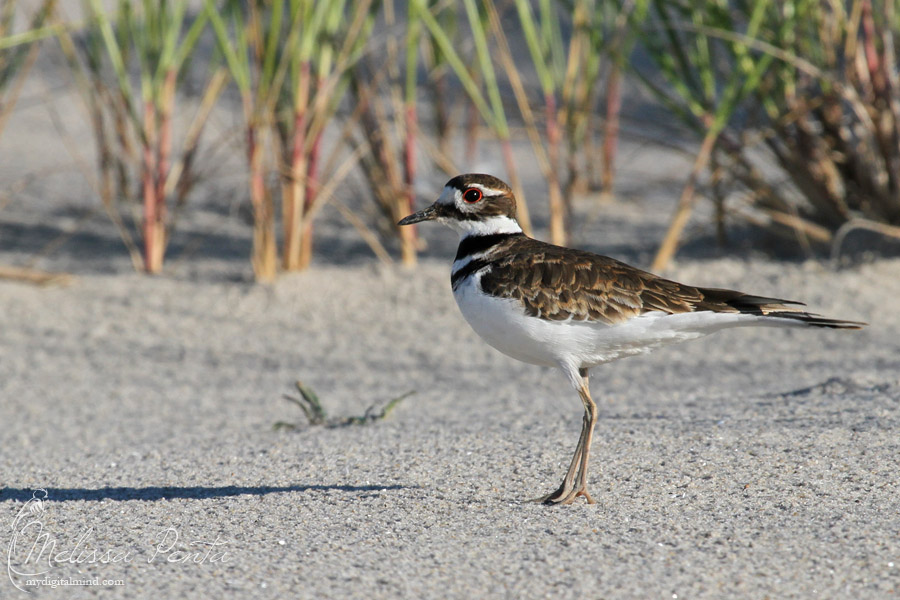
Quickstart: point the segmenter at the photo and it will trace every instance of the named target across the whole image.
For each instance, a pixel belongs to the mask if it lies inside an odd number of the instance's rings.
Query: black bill
[[[439,217],[437,210],[436,205],[432,204],[432,205],[422,210],[412,214],[404,218],[397,223],[400,226],[408,225],[424,221],[433,220]]]

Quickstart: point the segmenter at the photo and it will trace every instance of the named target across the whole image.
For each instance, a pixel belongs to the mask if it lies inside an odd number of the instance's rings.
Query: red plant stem
[[[161,265],[156,265],[156,232],[158,203],[156,197],[156,186],[154,180],[156,172],[153,145],[153,133],[155,129],[155,109],[153,101],[149,100],[144,102],[144,133],[142,153],[143,158],[142,177],[143,205],[143,220],[144,262],[145,270],[150,273],[156,273]]]
[[[283,201],[284,238],[283,259],[284,268],[288,270],[302,269],[304,246],[303,236],[306,228],[303,222],[308,204],[306,194],[310,187],[307,178],[309,169],[306,145],[307,141],[308,112],[311,72],[311,65],[309,61],[302,61],[295,94],[293,131],[290,164],[289,184],[285,189],[289,191]]]
[[[272,281],[276,274],[276,252],[273,219],[271,204],[268,200],[266,190],[262,148],[258,139],[260,121],[254,109],[253,98],[248,90],[242,90],[242,103],[246,127],[247,155],[250,183],[250,196],[253,209],[253,231],[251,261],[256,279],[260,281]]]
[[[888,54],[888,37],[896,34],[882,29],[880,32],[873,17],[871,0],[863,0],[862,5],[862,15],[863,43],[874,97],[868,110],[880,112],[879,118],[874,119],[879,152],[885,159],[887,182],[887,188],[891,197],[896,199],[900,190],[900,157],[898,153],[900,134],[895,106],[896,90],[892,88],[891,60]],[[896,203],[883,210],[890,220],[896,220],[900,215]],[[882,44],[880,54],[877,48],[880,36]],[[890,26],[890,22],[886,20],[882,22]],[[888,15],[880,15],[883,19]]]
[[[258,149],[256,137],[256,128],[252,125],[247,125],[247,156],[251,179],[250,181],[251,203],[255,210],[262,206],[260,201],[264,192],[264,182],[257,169],[258,157]]]
[[[883,71],[881,58],[878,54],[876,47],[877,34],[873,17],[871,0],[863,0],[862,5],[862,13],[861,18],[863,33],[863,44],[865,52],[867,65],[875,94],[880,97],[885,91],[886,81]]]
[[[303,179],[306,169],[304,150],[306,142],[306,111],[297,110],[294,116],[293,135],[290,165],[290,180],[288,197],[284,199],[284,255],[283,260],[285,268],[289,270],[296,268],[297,256],[300,251],[300,222],[303,217],[303,196],[304,184]]]
[[[248,162],[250,173],[250,191],[254,220],[252,262],[256,278],[261,281],[268,281],[274,278],[275,273],[274,262],[270,256],[271,235],[269,234],[271,218],[266,206],[266,194],[261,149],[258,143],[256,126],[252,124],[247,125]]]
[[[557,119],[557,110],[555,96],[551,91],[545,94],[545,113],[549,168],[547,175],[550,216],[550,237],[552,243],[563,245],[567,243],[567,213],[560,189],[558,172],[559,164],[560,131]]]
[[[310,73],[311,66],[309,61],[304,61],[300,66],[297,95],[297,100],[295,104],[293,138],[291,161],[292,167],[299,166],[304,157],[306,141],[307,125],[307,108],[309,95]],[[295,182],[299,182],[301,173],[292,171]]]
[[[322,131],[319,131],[314,140],[307,162],[305,196],[303,207],[302,233],[299,259],[297,269],[302,270],[308,268],[311,263],[313,250],[313,221],[310,215],[318,190],[317,174],[322,136]]]
[[[404,146],[404,157],[406,197],[405,204],[401,212],[405,215],[413,212],[415,196],[414,186],[416,165],[415,164],[415,157],[417,122],[416,106],[414,102],[409,102],[406,107],[405,117],[406,135]],[[401,228],[401,259],[404,264],[411,265],[415,263],[416,257],[416,247],[417,231],[416,226]]]
[[[261,154],[257,139],[257,131],[255,125],[249,125],[247,129],[248,149],[248,164],[250,172],[250,185],[251,201],[254,211],[254,219],[259,220],[263,215],[264,208],[265,186],[264,177],[261,166]]]
[[[614,183],[614,166],[619,132],[621,104],[621,71],[618,65],[614,63],[610,71],[607,89],[607,102],[606,121],[604,127],[604,140],[602,160],[601,188],[604,194],[611,195]]]
[[[551,170],[555,171],[558,167],[558,150],[560,137],[559,128],[556,116],[557,110],[555,96],[552,92],[545,93],[545,106],[546,132],[548,140],[548,153],[550,156]]]
[[[320,155],[322,136],[322,131],[319,131],[316,136],[309,155],[308,161],[306,181],[306,192],[304,206],[304,213],[308,212],[312,207],[315,201],[318,189],[317,172]]]
[[[306,141],[306,115],[305,111],[296,111],[294,116],[292,148],[291,153],[291,162],[292,168],[300,164],[303,158],[304,148]],[[299,182],[299,176],[294,179]]]
[[[157,188],[156,192],[159,208],[158,217],[164,223],[166,210],[165,197],[165,190],[169,166],[169,159],[171,151],[172,107],[174,100],[174,94],[176,79],[176,73],[174,69],[170,69],[166,75],[164,83],[162,109],[160,114],[157,172],[156,181]]]

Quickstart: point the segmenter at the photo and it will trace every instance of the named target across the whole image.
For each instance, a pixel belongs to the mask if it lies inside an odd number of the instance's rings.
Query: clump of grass
[[[256,280],[265,282],[274,280],[277,270],[277,240],[275,230],[275,204],[271,187],[267,183],[267,174],[273,169],[267,162],[266,152],[274,122],[274,108],[280,94],[288,62],[282,57],[279,61],[278,50],[283,44],[282,20],[284,9],[280,2],[269,8],[263,2],[251,1],[244,6],[241,2],[229,1],[220,6],[211,0],[206,0],[205,8],[217,41],[217,45],[239,90],[242,102],[245,149],[249,173],[249,192],[253,213],[253,226],[251,262]],[[287,26],[292,29],[295,24],[292,20]]]
[[[635,2],[626,2],[617,14],[609,8],[610,3],[593,0],[575,0],[563,8],[548,0],[539,1],[537,17],[528,0],[515,0],[516,15],[528,46],[530,61],[540,84],[544,110],[535,111],[522,82],[519,63],[511,52],[499,12],[493,2],[485,2],[501,63],[513,90],[536,156],[548,186],[548,201],[550,212],[550,238],[553,243],[564,244],[568,242],[572,200],[575,193],[585,186],[598,161],[601,165],[601,184],[606,195],[611,197],[613,184],[613,163],[618,132],[619,94],[619,71],[617,51],[626,55],[635,37],[626,26],[636,9]],[[594,114],[604,63],[608,70],[607,117],[601,162],[593,158]],[[572,31],[566,39],[562,32],[566,27]],[[539,127],[540,117],[534,113],[543,114],[543,127]]]
[[[324,426],[330,428],[334,428],[358,425],[367,425],[385,419],[401,401],[415,393],[412,390],[390,400],[379,409],[375,403],[369,407],[363,415],[346,417],[329,417],[326,412],[317,394],[310,388],[298,380],[295,385],[300,394],[299,398],[287,394],[282,396],[288,401],[298,406],[302,411],[310,426]],[[280,421],[274,424],[274,429],[297,429],[297,424]]]
[[[439,7],[426,8],[420,0],[416,7],[423,12],[422,19],[434,47],[465,89],[481,116],[498,137],[512,187],[521,201],[522,193],[512,156],[510,132],[500,79],[504,76],[512,89],[529,138],[548,188],[550,240],[564,245],[568,240],[572,198],[594,178],[594,171],[602,172],[599,182],[606,197],[612,197],[613,166],[618,128],[620,66],[636,39],[631,23],[645,10],[646,1],[630,1],[623,4],[602,0],[575,0],[564,2],[515,0],[511,10],[491,0],[462,2],[475,55],[466,61],[432,13]],[[507,38],[513,24],[519,24],[528,48],[527,56],[540,84],[538,102],[524,86],[522,57],[513,55]],[[609,84],[602,153],[594,153],[595,107],[603,80]],[[520,220],[527,232],[531,227],[526,204],[522,202]]]
[[[354,116],[358,115],[356,133],[349,137],[350,144],[360,152],[360,167],[378,208],[376,225],[385,237],[391,237],[399,240],[402,265],[411,266],[416,263],[418,246],[416,227],[397,227],[397,221],[414,211],[417,137],[418,133],[417,106],[417,89],[418,46],[422,36],[422,28],[415,3],[410,3],[404,32],[405,60],[401,61],[398,40],[391,32],[384,36],[386,57],[374,54],[355,65],[351,72],[351,96],[355,105]],[[383,4],[385,24],[389,29],[399,30],[393,0],[386,0]],[[399,70],[402,62],[405,70]]]
[[[99,191],[104,207],[118,228],[136,266],[150,273],[160,273],[174,221],[174,209],[182,206],[196,182],[193,167],[204,127],[226,79],[224,72],[210,69],[204,94],[187,130],[180,153],[176,152],[173,122],[179,103],[178,89],[197,42],[206,25],[205,14],[189,18],[187,0],[136,3],[120,0],[113,15],[97,0],[86,0],[83,7],[88,20],[81,43],[76,44],[67,31],[61,31],[59,39],[90,113],[98,153]],[[143,247],[138,251],[135,237],[124,223],[120,212],[131,212],[136,204],[141,206],[138,228]]]
[[[373,21],[369,0],[348,4],[345,0],[318,2],[312,0],[226,1],[221,8],[212,0],[206,0],[205,4],[218,44],[241,95],[243,109],[251,204],[254,212],[252,263],[257,281],[271,281],[277,275],[276,185],[270,183],[269,174],[276,173],[280,191],[282,222],[282,268],[289,271],[306,269],[312,258],[313,218],[358,157],[353,154],[331,172],[323,174],[320,165],[335,162],[322,160],[322,133],[334,117],[348,84],[348,71],[364,53]]]
[[[283,53],[291,58],[285,88],[276,105],[283,160],[282,174],[283,186],[282,200],[284,233],[283,252],[283,267],[287,270],[303,270],[309,266],[313,252],[313,218],[316,211],[328,197],[322,193],[320,166],[322,151],[322,138],[325,128],[334,118],[340,103],[347,90],[351,69],[365,52],[374,20],[371,0],[364,0],[348,4],[345,0],[334,0],[330,2],[293,2],[290,9],[302,14],[299,35],[288,35]],[[342,177],[330,172],[325,174],[333,186]],[[345,166],[353,164],[358,158],[353,154],[344,161]]]
[[[704,139],[672,222],[654,263],[654,268],[663,268],[675,251],[692,206],[697,178],[708,169],[734,193],[739,214],[750,220],[790,232],[806,248],[813,242],[839,242],[841,229],[867,223],[887,234],[900,224],[900,77],[897,70],[899,23],[894,1],[860,0],[842,3],[801,0],[773,3],[735,3],[726,6],[712,0],[653,1],[642,39],[666,83],[639,72],[651,91]],[[778,169],[778,176],[767,175],[759,164],[760,155]],[[726,200],[723,193],[716,198],[718,219],[723,219]]]

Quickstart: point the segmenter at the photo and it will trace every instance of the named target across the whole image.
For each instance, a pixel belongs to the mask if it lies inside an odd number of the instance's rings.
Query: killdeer
[[[585,409],[580,437],[566,475],[556,491],[535,500],[550,504],[571,504],[579,495],[594,504],[587,488],[588,461],[598,409],[589,392],[589,369],[598,365],[629,356],[640,355],[669,344],[698,338],[725,328],[748,326],[811,327],[858,330],[865,323],[831,319],[804,311],[800,302],[757,296],[731,290],[693,287],[653,275],[608,257],[545,243],[525,235],[516,220],[516,200],[507,183],[486,174],[467,174],[451,178],[434,204],[399,221],[399,226],[437,219],[459,232],[460,242],[452,267],[451,281],[454,298],[467,322],[490,345],[513,358],[536,365],[559,367],[578,393]]]

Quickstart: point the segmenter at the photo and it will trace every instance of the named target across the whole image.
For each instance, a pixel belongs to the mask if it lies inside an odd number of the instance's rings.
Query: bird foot
[[[588,504],[594,504],[596,503],[584,485],[577,489],[573,488],[567,490],[564,485],[550,494],[530,500],[531,502],[540,503],[547,505],[566,505],[571,504],[580,496],[584,496]]]

